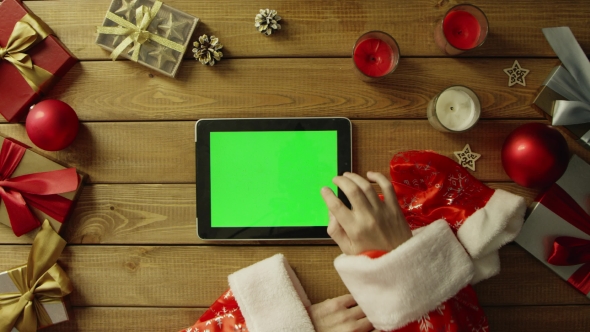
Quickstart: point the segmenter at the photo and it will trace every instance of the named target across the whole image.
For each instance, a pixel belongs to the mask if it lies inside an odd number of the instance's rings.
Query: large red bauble
[[[520,185],[531,188],[541,188],[546,187],[552,184],[560,178],[567,168],[569,156],[567,142],[558,130],[553,127],[539,123],[531,123],[522,125],[514,130],[505,140],[502,150],[502,162],[504,169],[510,178],[515,182]]]
[[[38,103],[31,108],[26,120],[26,131],[31,141],[38,147],[44,150],[51,151],[55,151],[63,149],[70,145],[77,135],[79,127],[79,123],[78,118],[74,110],[67,104],[61,101],[49,99]]]

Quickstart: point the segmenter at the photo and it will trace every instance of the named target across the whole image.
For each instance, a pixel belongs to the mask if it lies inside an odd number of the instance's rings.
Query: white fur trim
[[[500,189],[497,189],[483,208],[478,210],[465,220],[461,227],[457,230],[457,236],[459,240],[473,259],[477,259],[497,250],[505,244],[513,240],[519,233],[523,223],[526,209],[526,203],[524,198],[510,193]]]
[[[489,278],[496,275],[500,273],[500,261],[499,252],[496,250],[482,257],[472,260],[475,268],[475,273],[471,283],[473,285],[481,281]]]
[[[315,330],[306,310],[311,304],[297,277],[282,254],[278,254],[231,274],[228,279],[231,290],[245,319],[249,332],[275,332],[280,331],[311,332]]]
[[[473,265],[469,256],[454,235],[447,223],[443,220],[439,220],[414,232],[413,237],[391,252],[376,259],[372,259],[363,255],[355,256],[340,255],[334,262],[336,268],[346,286],[375,328],[381,330],[391,330],[400,328],[417,319],[434,309],[441,303],[455,295],[458,291],[469,283],[473,276]]]

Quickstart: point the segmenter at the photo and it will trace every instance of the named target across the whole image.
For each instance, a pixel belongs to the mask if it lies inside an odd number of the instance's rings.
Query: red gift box
[[[77,172],[75,168],[67,168],[32,151],[24,144],[13,139],[0,137],[0,223],[12,228],[13,232],[18,236],[25,234],[34,237],[43,220],[47,219],[55,231],[59,233],[65,221],[73,210],[75,201],[81,191],[84,175]]]
[[[34,65],[43,69],[52,74],[52,78],[43,82],[37,92],[32,88],[15,65],[5,60],[6,54],[2,56],[2,48],[6,48],[10,37],[13,32],[15,25],[27,14],[39,20],[28,11],[19,0],[5,0],[0,3],[0,98],[2,105],[0,112],[8,121],[17,121],[22,119],[31,104],[37,101],[40,97],[42,92],[46,90],[69,70],[78,61],[59,41],[55,36],[50,35],[30,48],[22,51],[29,55]]]

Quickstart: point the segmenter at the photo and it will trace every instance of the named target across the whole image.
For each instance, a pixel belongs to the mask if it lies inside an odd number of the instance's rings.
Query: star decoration
[[[178,20],[175,19],[173,14],[170,12],[169,18],[166,23],[157,25],[157,29],[164,31],[163,34],[159,34],[163,37],[167,39],[176,38],[183,42],[185,38],[184,33],[185,28],[187,27],[189,23],[188,21]]]
[[[529,70],[527,69],[522,68],[517,60],[515,60],[511,68],[507,68],[502,70],[509,76],[509,81],[508,86],[510,87],[516,84],[519,84],[523,86],[526,86],[525,76],[529,73]]]
[[[155,16],[157,17],[153,18],[147,30],[152,33],[154,34],[158,34],[158,29],[164,20],[164,18],[159,16]]]
[[[177,60],[177,57],[174,55],[173,50],[158,44],[153,51],[149,52],[149,56],[156,58],[157,67],[161,69],[168,62],[174,62],[174,64]]]
[[[121,0],[121,7],[113,12],[116,14],[121,16],[126,20],[130,22],[131,18],[130,14],[135,11],[134,7],[136,2],[136,0]]]
[[[461,166],[469,169],[473,171],[475,171],[475,161],[479,159],[481,156],[480,154],[472,152],[472,151],[469,144],[466,144],[462,151],[455,151],[454,154],[458,159]]]
[[[152,56],[151,53],[155,52],[159,51],[158,50],[157,46],[161,46],[159,44],[153,43],[150,41],[145,42],[147,43],[142,44],[141,48],[139,52],[139,60],[144,62],[148,62],[148,57]],[[127,54],[131,57],[133,53],[133,47],[129,47],[128,51],[127,49]]]

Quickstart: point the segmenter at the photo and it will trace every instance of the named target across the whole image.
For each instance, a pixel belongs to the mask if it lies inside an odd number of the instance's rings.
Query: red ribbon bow
[[[20,236],[40,226],[41,222],[33,214],[29,207],[33,207],[42,211],[52,218],[60,222],[64,221],[72,205],[72,201],[57,194],[75,191],[79,184],[79,178],[75,168],[29,174],[11,178],[10,177],[21,161],[26,151],[26,147],[17,142],[10,139],[4,139],[0,153],[0,198],[6,206],[12,229],[16,236]]]
[[[567,281],[585,294],[590,293],[590,240],[566,236],[555,238],[553,245],[553,250],[547,260],[551,265],[566,266],[584,264],[571,275]],[[560,217],[590,236],[590,215],[581,207],[577,203],[569,194],[558,185],[554,184],[543,196],[540,202]]]

